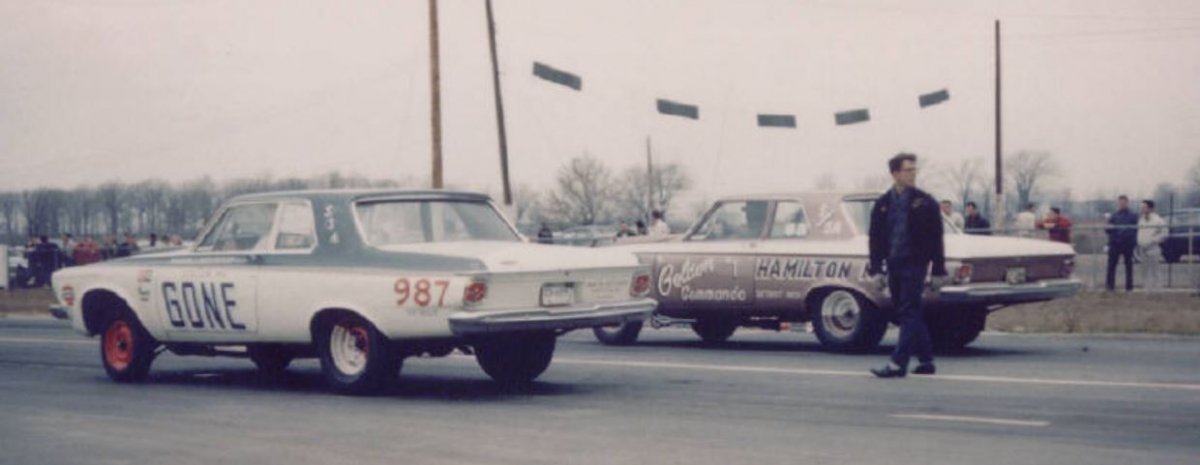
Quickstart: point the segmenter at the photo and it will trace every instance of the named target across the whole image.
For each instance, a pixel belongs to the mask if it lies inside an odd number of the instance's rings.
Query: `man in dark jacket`
[[[974,201],[968,201],[965,206],[966,217],[965,218],[964,232],[967,234],[988,235],[992,234],[990,230],[991,226],[989,221],[979,213],[977,205]]]
[[[1124,194],[1118,197],[1118,210],[1109,216],[1108,222],[1109,226],[1105,231],[1108,236],[1108,256],[1106,278],[1106,289],[1112,292],[1115,288],[1115,274],[1118,257],[1123,258],[1125,267],[1125,283],[1127,291],[1132,291],[1133,287],[1132,256],[1137,243],[1137,233],[1138,215],[1130,211],[1128,207],[1128,199]]]
[[[945,267],[942,218],[938,203],[932,196],[915,187],[916,171],[916,155],[902,152],[890,159],[888,164],[895,184],[874,203],[869,230],[870,260],[868,274],[877,279],[886,271],[886,281],[900,329],[899,339],[888,365],[870,371],[880,378],[904,377],[907,373],[908,361],[915,351],[919,364],[913,374],[934,374],[931,340],[921,307],[921,299],[927,275],[932,267],[932,287],[936,291],[944,284],[947,273]]]

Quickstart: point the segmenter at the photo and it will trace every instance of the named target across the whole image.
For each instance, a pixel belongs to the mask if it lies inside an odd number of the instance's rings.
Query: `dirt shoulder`
[[[52,291],[48,288],[39,288],[37,289],[24,289],[0,290],[0,318],[15,317],[41,317],[52,318],[47,307],[55,301]]]
[[[993,313],[988,320],[987,327],[991,330],[1020,333],[1134,333],[1188,335],[1200,335],[1200,297],[1194,292],[1171,291],[1158,293],[1142,292],[1129,293],[1119,292],[1087,291],[1073,298],[1006,308]]]

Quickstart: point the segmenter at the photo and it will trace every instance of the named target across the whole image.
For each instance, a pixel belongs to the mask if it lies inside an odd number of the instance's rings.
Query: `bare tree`
[[[1200,157],[1198,157],[1189,170],[1185,182],[1184,202],[1186,206],[1200,207]]]
[[[22,202],[21,196],[15,192],[2,192],[0,195],[0,216],[2,216],[5,226],[5,241],[11,244],[15,244],[17,240]]]
[[[1018,208],[1023,208],[1031,202],[1038,192],[1039,188],[1046,178],[1057,176],[1061,172],[1059,166],[1049,152],[1033,151],[1021,151],[1004,159],[1004,170],[1015,191]]]
[[[125,206],[125,200],[126,194],[124,185],[118,182],[110,182],[100,185],[96,192],[97,201],[100,208],[108,222],[108,234],[117,234],[120,228],[121,216]]]
[[[24,206],[25,219],[29,235],[58,235],[62,230],[60,222],[62,217],[61,213],[64,207],[66,194],[63,190],[43,188],[22,192],[22,202]]]
[[[874,175],[868,175],[861,178],[856,186],[857,189],[868,191],[877,191],[881,192],[887,189],[894,182],[892,178],[885,174],[878,174]]]
[[[618,183],[616,203],[621,215],[636,217],[648,220],[650,215],[647,199],[652,197],[653,208],[669,212],[672,202],[678,193],[691,187],[692,182],[685,167],[676,163],[652,165],[653,176],[649,181],[646,171],[639,166],[630,167],[623,172]]]
[[[977,158],[963,160],[942,167],[933,175],[936,179],[955,199],[959,206],[965,205],[972,197],[982,183],[982,159]]]
[[[610,170],[599,160],[586,154],[571,160],[559,170],[557,178],[558,188],[550,193],[548,201],[550,212],[561,219],[584,225],[590,225],[605,218],[612,203],[612,195],[613,189]]]

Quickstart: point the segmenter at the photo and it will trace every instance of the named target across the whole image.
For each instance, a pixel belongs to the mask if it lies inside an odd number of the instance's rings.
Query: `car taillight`
[[[650,277],[648,273],[640,272],[635,274],[631,282],[630,291],[630,295],[636,297],[641,297],[648,294],[650,287]]]
[[[1067,258],[1063,260],[1062,273],[1062,277],[1069,278],[1073,274],[1075,263],[1073,258]]]
[[[482,282],[476,281],[477,282],[472,282],[467,285],[464,290],[463,299],[465,304],[476,304],[482,301],[486,297],[487,291],[487,286],[486,282]]]
[[[962,263],[955,271],[954,278],[954,282],[962,284],[970,283],[973,270],[973,266],[967,263]]]

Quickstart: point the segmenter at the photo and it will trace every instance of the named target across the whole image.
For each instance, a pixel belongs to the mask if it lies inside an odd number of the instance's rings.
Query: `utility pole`
[[[648,136],[646,140],[647,172],[647,214],[651,215],[654,209],[654,180],[652,158],[651,138]],[[645,220],[650,221],[653,217],[649,217]]]
[[[507,139],[501,90],[498,72],[498,63],[492,0],[486,0],[486,10],[488,25],[490,52],[493,76],[495,107],[497,116],[498,138],[503,189],[504,205],[513,206],[509,175],[508,164]]]
[[[995,19],[995,141],[995,197],[994,210],[992,214],[994,229],[1004,226],[1005,202],[1003,188],[1002,159],[1001,114],[1001,59],[1000,36],[1000,21]]]
[[[431,119],[432,141],[432,188],[440,190],[443,186],[441,112],[440,97],[440,66],[438,36],[437,0],[429,0],[428,4],[429,16],[430,71],[431,89]]]

